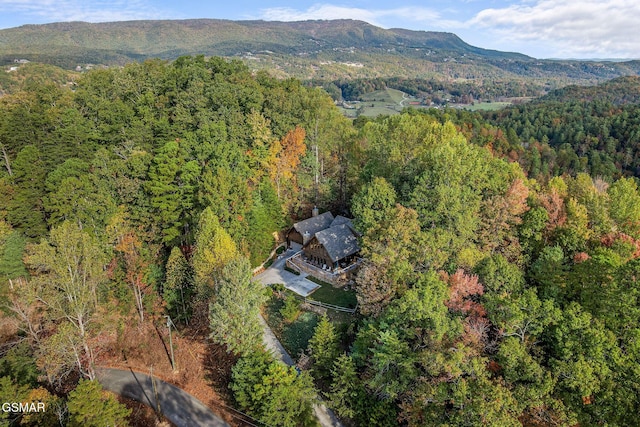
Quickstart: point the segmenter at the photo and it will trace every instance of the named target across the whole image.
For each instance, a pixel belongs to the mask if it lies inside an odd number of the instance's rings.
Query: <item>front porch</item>
[[[349,283],[361,263],[362,259],[355,256],[347,258],[338,263],[336,267],[321,264],[322,260],[315,260],[308,258],[302,251],[287,260],[287,266],[295,270],[312,276],[331,284],[336,287],[340,287]]]

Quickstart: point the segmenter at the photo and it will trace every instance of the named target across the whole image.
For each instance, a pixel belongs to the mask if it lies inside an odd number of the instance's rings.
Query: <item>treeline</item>
[[[489,148],[496,155],[518,162],[529,177],[544,181],[558,175],[584,173],[610,180],[623,176],[640,176],[638,105],[636,104],[638,77],[627,77],[589,88],[570,87],[555,91],[537,100],[490,112],[472,112],[458,109],[426,110],[421,112],[436,118],[442,123],[452,121],[471,143]],[[361,124],[367,119],[360,119]]]
[[[362,96],[368,93],[389,88],[400,90],[415,97],[425,99],[427,103],[442,104],[449,102],[465,104],[481,100],[496,100],[501,98],[532,97],[540,96],[550,89],[544,84],[531,80],[493,80],[487,79],[481,83],[475,82],[458,82],[441,79],[424,79],[392,77],[378,78],[349,80],[345,79],[328,82],[324,81],[310,81],[309,85],[321,86],[331,95],[334,100],[340,100],[353,101],[362,100]]]

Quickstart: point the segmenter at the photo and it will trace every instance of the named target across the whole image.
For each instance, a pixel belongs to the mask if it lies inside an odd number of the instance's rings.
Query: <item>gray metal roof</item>
[[[354,254],[360,250],[356,236],[351,229],[348,224],[344,223],[317,232],[315,236],[320,244],[322,244],[333,262],[335,262]]]
[[[333,215],[328,210],[327,212],[307,219],[294,224],[293,228],[301,234],[305,243],[309,240],[319,231],[329,228],[334,219]]]

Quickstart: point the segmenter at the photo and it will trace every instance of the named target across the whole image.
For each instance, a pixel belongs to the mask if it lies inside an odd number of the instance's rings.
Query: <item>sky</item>
[[[23,25],[68,21],[105,22],[127,20],[213,18],[218,19],[287,21],[317,19],[353,19],[362,20],[383,28],[404,28],[414,30],[453,32],[471,45],[483,48],[522,53],[536,58],[619,59],[627,58],[640,59],[640,0],[447,0],[397,1],[362,0],[317,2],[313,1],[234,0],[228,1],[196,0],[0,0],[0,28],[9,28]]]

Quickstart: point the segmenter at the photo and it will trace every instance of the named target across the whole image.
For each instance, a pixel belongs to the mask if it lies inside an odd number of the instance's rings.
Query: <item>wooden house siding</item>
[[[315,236],[309,242],[303,249],[306,257],[311,262],[320,266],[325,265],[328,267],[334,267],[333,263],[329,254],[324,247],[318,240]]]
[[[290,246],[290,242],[294,242],[303,245],[304,243],[302,234],[298,232],[295,228],[291,228],[287,234],[287,242],[288,246]]]

